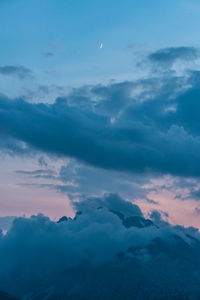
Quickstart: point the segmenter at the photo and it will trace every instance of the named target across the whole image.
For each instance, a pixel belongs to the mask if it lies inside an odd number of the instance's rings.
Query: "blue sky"
[[[62,82],[66,84],[76,84],[92,82],[94,79],[101,80],[120,77],[133,71],[135,60],[137,60],[127,48],[132,45],[149,50],[162,47],[185,45],[199,45],[198,29],[200,24],[199,19],[199,4],[195,1],[143,1],[103,1],[58,1],[34,1],[12,0],[10,1],[1,1],[0,20],[1,58],[4,64],[13,65],[24,65],[32,69],[43,82],[54,83]],[[104,42],[104,48],[100,51],[99,46],[100,42]],[[49,53],[55,54],[51,57],[44,57]]]

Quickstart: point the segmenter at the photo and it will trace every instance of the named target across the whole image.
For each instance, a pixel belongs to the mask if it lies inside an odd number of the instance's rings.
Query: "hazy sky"
[[[200,1],[190,0],[164,1],[160,0],[142,1],[128,0],[124,1],[90,0],[80,1],[70,0],[0,0],[0,189],[0,216],[30,215],[41,212],[53,218],[74,214],[69,202],[90,195],[101,195],[105,193],[117,193],[140,206],[146,214],[155,209],[163,213],[168,213],[170,222],[200,227],[200,150],[199,104],[200,94],[200,39],[199,35],[200,23]]]

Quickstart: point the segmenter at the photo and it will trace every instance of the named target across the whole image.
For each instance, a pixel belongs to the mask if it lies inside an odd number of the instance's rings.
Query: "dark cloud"
[[[121,84],[124,90],[128,89],[121,94],[120,101],[130,103],[122,109],[120,114],[114,120],[106,114],[84,108],[69,105],[66,99],[58,98],[54,104],[31,104],[21,99],[15,100],[0,98],[0,133],[7,137],[24,142],[28,145],[43,151],[57,155],[73,157],[94,166],[109,169],[132,172],[153,172],[170,173],[175,175],[194,176],[200,176],[200,158],[199,154],[200,140],[200,129],[198,119],[200,89],[197,85],[175,98],[165,97],[155,98],[144,101],[134,101],[129,91],[129,84],[126,88]],[[107,86],[103,90],[109,90],[110,95],[113,88],[115,96],[115,86]],[[96,96],[103,91],[97,87]],[[117,84],[117,91],[121,86]],[[92,100],[89,97],[88,102]]]
[[[12,154],[24,154],[28,152],[41,151],[60,157],[66,156],[77,159],[96,168],[133,173],[169,173],[173,175],[200,176],[200,157],[199,153],[200,141],[199,110],[200,97],[199,72],[189,72],[186,77],[175,77],[168,74],[159,77],[131,82],[114,83],[105,85],[86,86],[74,89],[66,98],[57,98],[53,104],[29,103],[22,99],[11,100],[1,96],[0,101],[0,133],[3,138],[0,141],[0,148]],[[158,59],[166,60],[165,56],[171,61],[181,57],[189,58],[189,56],[194,56],[197,50],[188,47],[162,49],[157,52],[162,56]],[[88,177],[93,177],[92,172],[88,171]],[[48,89],[43,88],[48,94]]]
[[[158,51],[151,53],[148,57],[149,61],[156,64],[161,66],[161,67],[165,66],[169,67],[173,65],[173,63],[177,61],[177,60],[190,61],[198,58],[199,56],[199,50],[193,47],[172,47],[168,48],[160,49]]]
[[[46,167],[47,169],[48,165],[48,164],[43,156],[41,156],[40,158],[39,156],[38,163],[39,163],[41,167]]]
[[[80,202],[74,203],[77,213],[74,219],[68,218],[63,218],[57,223],[50,220],[42,215],[34,216],[30,218],[19,218],[15,220],[12,227],[6,235],[0,237],[0,289],[15,295],[21,299],[67,299],[91,300],[98,299],[112,300],[133,299],[166,299],[170,300],[181,299],[199,299],[200,293],[200,252],[199,248],[200,242],[200,236],[198,230],[191,228],[184,228],[180,226],[173,226],[166,222],[161,222],[161,217],[157,215],[159,226],[150,220],[145,219],[137,206],[127,202],[116,195],[108,195],[102,198],[90,198]]]
[[[3,300],[19,300],[19,299],[9,294],[2,291],[0,291],[0,299]]]
[[[48,169],[37,169],[39,170],[30,171],[20,170],[16,170],[17,175],[18,174],[27,175],[33,176],[37,176],[41,175],[46,176],[48,175],[51,176],[56,174],[55,171]]]
[[[167,75],[133,81],[128,81],[113,83],[107,85],[85,86],[79,88],[73,89],[71,93],[67,96],[66,100],[69,106],[78,107],[82,109],[91,111],[110,116],[115,118],[120,115],[122,111],[131,106],[136,106],[143,102],[148,100],[163,99],[164,102],[169,98],[176,97],[185,90],[189,80],[184,77],[178,77],[167,74]],[[196,80],[198,76],[198,73],[192,73],[190,76],[189,84],[192,85],[196,84]]]
[[[160,204],[156,201],[152,199],[146,198],[145,200],[149,203],[152,204],[157,205]]]
[[[22,80],[31,78],[32,76],[32,71],[29,69],[23,66],[16,66],[11,65],[7,66],[0,66],[0,74],[2,75],[9,76],[13,76],[17,77]]]
[[[168,219],[168,214],[165,212],[160,212],[156,210],[154,210],[149,214],[151,219],[155,225],[157,225],[159,227],[169,226]]]

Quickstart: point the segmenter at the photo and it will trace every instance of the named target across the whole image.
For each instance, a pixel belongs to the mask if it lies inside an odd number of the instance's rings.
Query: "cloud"
[[[200,158],[199,154],[200,140],[200,131],[198,119],[200,88],[196,85],[172,98],[163,94],[159,97],[135,102],[130,92],[130,85],[121,83],[116,85],[92,88],[91,92],[95,90],[96,97],[102,95],[103,88],[108,104],[112,95],[123,91],[118,101],[127,103],[116,116],[114,122],[107,113],[100,112],[98,107],[99,101],[97,103],[97,109],[93,110],[83,107],[71,106],[65,98],[59,98],[51,105],[28,103],[22,99],[12,100],[1,97],[0,102],[0,133],[6,137],[21,142],[35,149],[60,156],[69,156],[96,167],[134,173],[147,172],[170,173],[174,175],[195,176],[200,176]],[[88,103],[93,101],[87,94]],[[109,105],[113,106],[115,97]]]
[[[199,115],[198,117],[200,92],[199,79],[199,72],[189,72],[186,77],[172,76],[168,73],[159,77],[135,81],[128,81],[103,85],[84,86],[72,90],[66,98],[57,98],[53,104],[31,103],[22,99],[11,99],[1,96],[0,101],[0,133],[3,138],[0,141],[1,150],[13,154],[25,155],[39,151],[61,157],[71,157],[95,168],[100,168],[105,170],[122,171],[133,174],[140,173],[169,174],[181,176],[200,176],[200,157],[199,152],[200,138]],[[169,60],[192,56],[198,51],[194,48],[185,47],[169,48],[159,50],[158,53],[162,54],[160,60]]]
[[[193,47],[168,47],[170,48],[166,48],[160,49],[155,52],[151,53],[148,57],[149,61],[155,64],[160,65],[160,67],[171,67],[177,60],[188,61],[194,60],[198,58],[199,56],[199,50]]]
[[[186,90],[189,85],[197,83],[198,72],[194,73],[192,72],[190,80],[194,81],[188,83],[188,79],[184,76],[172,76],[168,73],[165,75],[154,77],[132,81],[125,81],[103,85],[99,84],[92,86],[84,86],[79,88],[73,89],[71,93],[66,98],[68,105],[74,107],[79,107],[79,108],[95,112],[112,117],[115,119],[121,114],[121,112],[130,107],[139,105],[139,104],[149,100],[161,99],[162,97],[166,102],[166,99],[175,97]]]
[[[40,169],[32,171],[16,170],[17,175],[18,174],[29,175],[37,176],[38,175],[53,175],[56,173],[52,170],[48,169]]]
[[[29,171],[21,170],[17,170],[15,171],[16,173],[21,175],[25,175],[26,177],[29,176],[32,178],[55,179],[57,179],[56,174],[57,173],[53,170],[47,169],[36,169],[38,170]]]
[[[10,65],[6,66],[0,66],[0,74],[6,76],[13,76],[17,77],[21,80],[23,80],[28,79],[32,77],[32,71],[29,69],[23,66],[19,66]]]
[[[194,213],[194,214],[199,215],[200,215],[200,208],[198,207],[196,207]]]
[[[78,163],[72,159],[68,164],[61,166],[60,171],[57,177],[61,184],[54,186],[57,190],[66,193],[70,193],[71,196],[75,195],[76,198],[77,194],[89,196],[94,195],[100,195],[104,192],[115,193],[120,193],[125,197],[129,199],[135,198],[136,199],[141,198],[146,199],[146,191],[141,189],[141,183],[143,184],[148,181],[148,178],[135,176],[131,174],[127,174],[119,172],[108,170],[101,169],[83,164]],[[69,182],[74,183],[69,186]]]
[[[0,217],[0,230],[5,230],[6,232],[9,228],[10,229],[11,226],[13,222],[16,217],[17,216],[3,216],[5,217]]]
[[[31,148],[25,143],[22,141],[18,141],[20,140],[11,137],[6,134],[1,134],[0,132],[0,144],[1,154],[6,154],[12,156],[16,155],[23,156],[30,156],[35,154],[35,151]]]
[[[179,226],[173,226],[166,222],[162,223],[159,218],[159,226],[145,219],[137,206],[127,202],[116,195],[107,195],[102,198],[88,198],[81,202],[74,203],[77,213],[75,219],[64,218],[58,223],[52,221],[43,215],[33,216],[29,218],[17,218],[8,233],[0,238],[0,289],[23,299],[86,299],[90,300],[97,299],[150,299],[198,299],[200,292],[199,278],[200,262],[200,253],[199,249],[200,237],[198,230]]]
[[[46,167],[47,169],[48,165],[48,164],[43,156],[41,156],[40,158],[39,156],[38,163],[39,163],[41,167]]]
[[[19,300],[19,299],[9,294],[2,291],[0,291],[0,299],[3,300]]]

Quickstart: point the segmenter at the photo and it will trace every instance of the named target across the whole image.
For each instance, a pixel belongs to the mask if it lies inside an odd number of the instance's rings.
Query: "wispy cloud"
[[[31,70],[30,69],[23,66],[20,66],[9,65],[5,66],[0,66],[0,74],[4,76],[14,76],[20,79],[21,80],[29,79],[32,78],[33,75]]]
[[[51,52],[47,52],[43,53],[43,56],[47,58],[51,58],[55,57],[55,53]]]
[[[161,67],[167,66],[169,67],[178,60],[188,61],[189,60],[194,60],[198,58],[200,54],[199,49],[192,47],[169,47],[171,48],[166,48],[160,49],[155,52],[151,53],[148,57],[149,61],[156,64]]]

